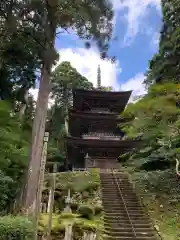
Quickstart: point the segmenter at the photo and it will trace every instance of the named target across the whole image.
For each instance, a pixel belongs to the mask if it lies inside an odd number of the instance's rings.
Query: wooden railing
[[[114,133],[101,133],[91,132],[87,134],[83,134],[82,137],[84,139],[94,139],[109,140],[121,140],[122,138],[121,136],[113,134]]]

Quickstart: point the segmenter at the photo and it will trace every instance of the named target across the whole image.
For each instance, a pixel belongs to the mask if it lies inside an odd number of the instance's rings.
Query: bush
[[[32,222],[25,217],[16,216],[18,217],[10,216],[3,216],[5,217],[0,217],[0,240],[31,240],[33,236],[33,229]]]
[[[99,205],[97,205],[97,207],[96,205],[94,209],[95,215],[98,215],[102,213],[103,209],[103,207]]]
[[[97,182],[89,182],[86,187],[85,191],[90,192],[88,193],[93,193],[95,190],[96,192],[99,186],[99,183]]]
[[[81,205],[78,210],[79,214],[83,217],[90,220],[93,218],[94,214],[94,210],[91,206],[87,205]]]
[[[71,208],[72,212],[76,212],[78,208],[79,204],[76,202],[72,202],[71,204]]]

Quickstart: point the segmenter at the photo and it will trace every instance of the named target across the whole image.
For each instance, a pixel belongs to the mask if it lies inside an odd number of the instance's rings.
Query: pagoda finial
[[[100,89],[101,87],[101,71],[100,64],[98,65],[97,76],[97,88]]]

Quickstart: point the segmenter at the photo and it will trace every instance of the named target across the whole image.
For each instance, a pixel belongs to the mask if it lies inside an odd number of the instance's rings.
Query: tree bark
[[[46,119],[48,104],[48,99],[50,92],[50,76],[52,64],[47,63],[49,64],[44,63],[41,76],[40,85],[37,103],[36,107],[35,118],[33,123],[32,138],[32,143],[31,147],[29,164],[28,168],[27,179],[26,183],[24,199],[23,204],[23,211],[24,211],[29,214],[33,213],[34,209],[33,206],[36,200],[37,189],[38,187],[39,175],[41,162],[41,158],[43,146],[43,141],[45,130]]]
[[[57,167],[57,163],[54,163],[53,170],[52,178],[51,181],[51,185],[49,193],[48,210],[48,222],[47,233],[46,237],[47,235],[47,240],[50,240],[51,233],[52,227],[52,223],[53,209],[54,201],[54,197],[56,186],[56,179]]]
[[[24,97],[24,99],[25,103],[21,103],[20,109],[19,112],[19,118],[21,122],[25,113],[26,108],[28,103],[28,90],[26,90]]]

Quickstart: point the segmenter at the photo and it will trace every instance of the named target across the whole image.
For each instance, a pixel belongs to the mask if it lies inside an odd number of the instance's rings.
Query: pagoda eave
[[[83,139],[71,137],[69,137],[66,142],[66,146],[68,158],[70,162],[74,161],[75,156],[80,156],[76,159],[80,159],[81,154],[86,154],[87,152],[89,156],[93,159],[97,159],[102,158],[111,160],[116,159],[122,154],[133,151],[133,150],[139,143],[139,141],[133,140],[134,141],[122,140],[106,140],[88,139]]]
[[[120,117],[117,113],[109,113],[111,114],[107,113],[99,112],[81,111],[80,110],[78,111],[73,109],[69,109],[69,119],[74,118],[88,119],[97,120],[95,119],[101,120],[105,120],[116,121],[118,123],[122,122],[126,122],[131,119],[129,118],[124,118]]]
[[[103,107],[108,109],[112,112],[120,113],[124,110],[131,95],[132,91],[121,92],[117,92],[95,91],[91,91],[79,89],[77,91],[77,89],[73,91],[73,100],[74,98],[73,104],[73,108],[77,110],[84,110],[82,111],[90,110],[93,108],[99,108]]]
[[[115,99],[113,98],[117,99],[118,98],[129,99],[130,95],[131,95],[132,91],[116,91],[118,92],[110,91],[104,91],[92,90],[76,89],[73,92],[73,97],[81,96],[82,97],[97,97],[97,96],[101,98],[110,98]]]
[[[67,145],[75,146],[88,147],[86,146],[98,148],[101,147],[110,147],[122,149],[122,148],[128,150],[132,149],[138,146],[140,142],[139,140],[109,140],[91,139],[87,139],[71,137],[68,137],[66,141],[67,143]]]

